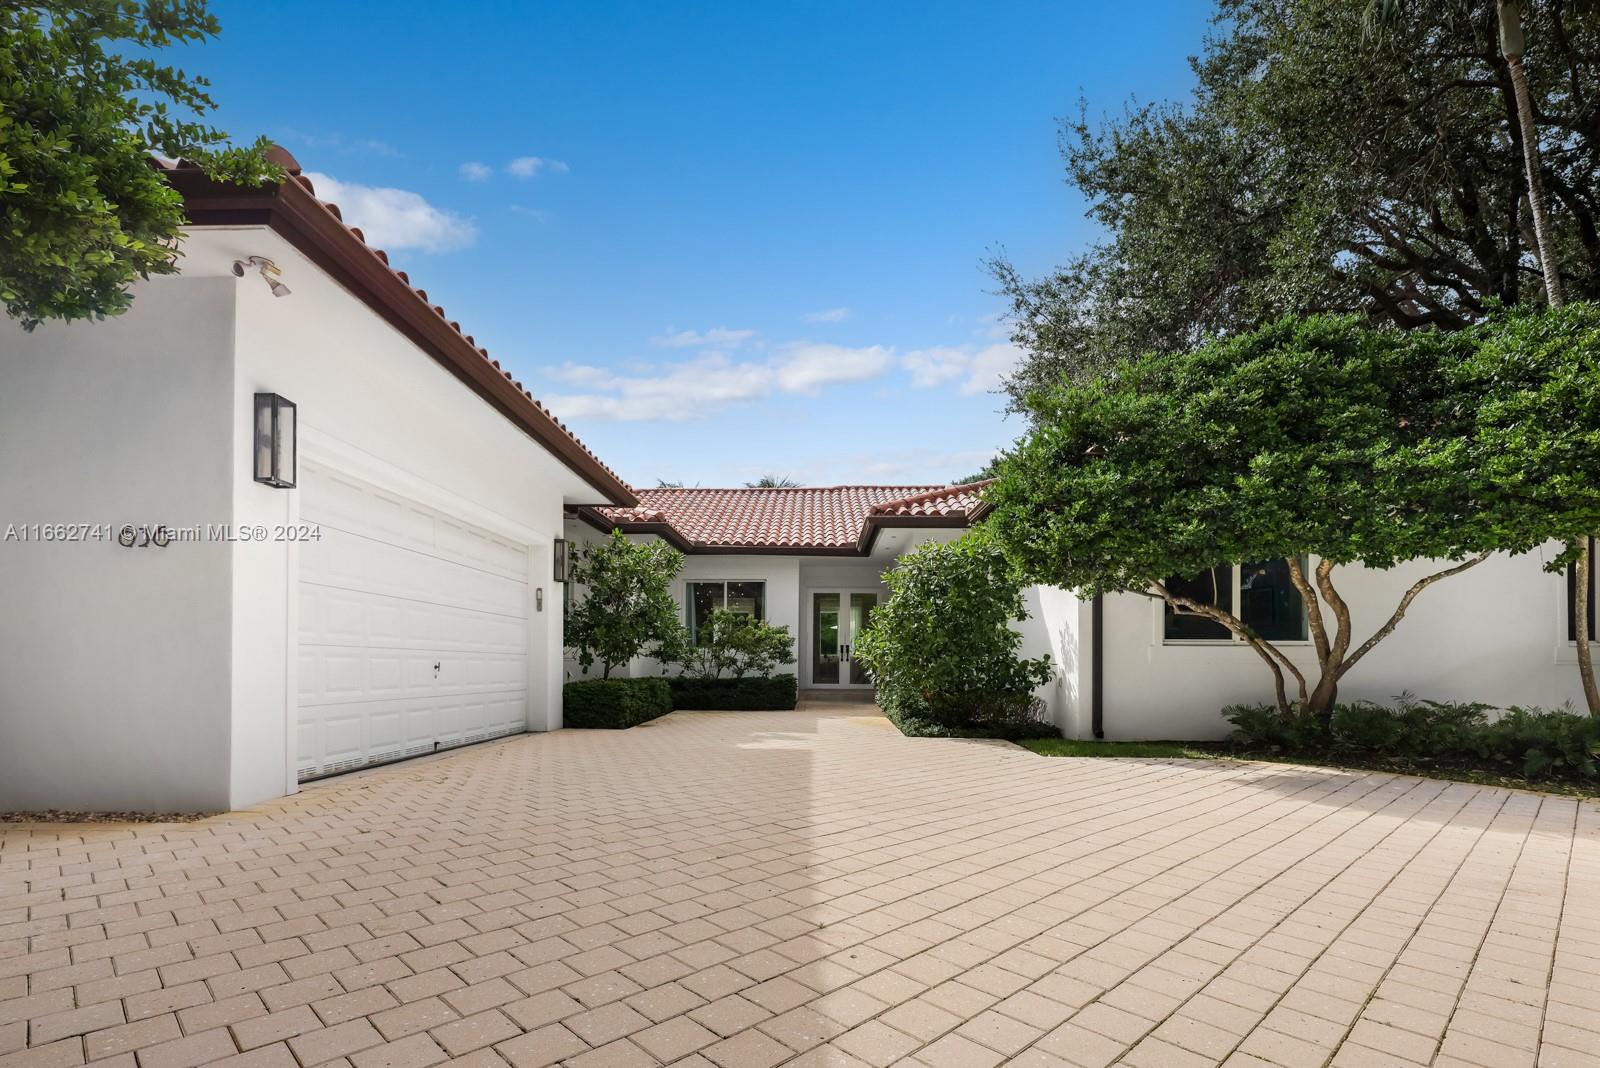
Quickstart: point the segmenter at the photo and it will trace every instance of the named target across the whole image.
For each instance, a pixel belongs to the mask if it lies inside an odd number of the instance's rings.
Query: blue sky
[[[290,149],[352,220],[630,482],[735,485],[769,471],[807,482],[941,482],[966,474],[1021,431],[991,389],[1013,357],[982,258],[1001,247],[1028,273],[1039,273],[1095,239],[1077,196],[1064,185],[1055,124],[1087,98],[1092,114],[1117,113],[1126,101],[1182,97],[1209,18],[1209,4],[1166,0],[1135,6],[1058,3],[411,3],[267,4],[215,0],[223,36],[182,61],[213,79],[221,126],[240,138],[263,131]]]

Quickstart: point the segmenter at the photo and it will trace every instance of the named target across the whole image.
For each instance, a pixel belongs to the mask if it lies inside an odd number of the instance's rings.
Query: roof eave
[[[166,171],[168,180],[184,196],[186,216],[193,226],[262,225],[270,227],[335,280],[579,476],[604,498],[597,503],[626,507],[638,505],[633,491],[557,424],[554,417],[528,397],[507,374],[496,368],[458,329],[429,305],[294,177],[279,185],[247,188],[213,182],[197,169],[181,167]]]

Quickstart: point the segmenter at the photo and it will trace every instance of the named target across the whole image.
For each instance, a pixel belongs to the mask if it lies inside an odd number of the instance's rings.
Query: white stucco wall
[[[0,540],[0,810],[33,808],[189,810],[226,808],[230,795],[231,552],[221,543],[124,548],[113,540],[45,543]],[[105,323],[46,324],[26,335],[11,321],[0,322],[0,530],[12,523],[192,524],[230,522],[234,461],[233,278],[161,278],[141,285],[131,311]]]
[[[1024,589],[1024,605],[1029,618],[1013,623],[1023,638],[1018,654],[1029,659],[1045,655],[1051,657],[1053,676],[1037,693],[1044,703],[1047,717],[1068,736],[1077,737],[1080,731],[1088,732],[1089,709],[1087,704],[1090,648],[1090,605],[1067,591],[1054,587],[1034,586]]]
[[[231,248],[268,244],[294,294],[280,300],[247,277],[239,286],[233,468],[248,473],[253,395],[259,390],[280,393],[298,404],[302,460],[317,461],[530,548],[530,601],[543,589],[543,608],[529,604],[529,730],[560,728],[562,590],[553,579],[551,543],[562,534],[564,501],[594,503],[599,494],[427,355],[270,233],[258,231],[217,239]],[[233,584],[236,603],[256,608],[235,614],[233,701],[233,805],[248,804],[292,787],[289,765],[298,666],[294,658],[296,548],[291,544],[239,545],[234,553]],[[233,484],[236,522],[274,523],[297,517],[297,491],[274,490],[245,478]]]
[[[1340,698],[1386,700],[1406,690],[1422,698],[1482,701],[1496,705],[1583,706],[1570,642],[1564,641],[1566,587],[1563,576],[1542,571],[1542,564],[1558,550],[1553,546],[1519,557],[1497,556],[1461,575],[1446,579],[1420,593],[1396,631],[1351,670],[1340,687]],[[1231,703],[1271,701],[1271,675],[1252,650],[1236,643],[1165,643],[1161,635],[1161,605],[1141,596],[1122,595],[1105,598],[1104,728],[1109,739],[1206,739],[1222,737],[1230,730],[1219,711]],[[1356,644],[1366,639],[1392,612],[1404,588],[1439,565],[1416,561],[1386,572],[1341,567],[1333,573],[1336,584],[1351,606]],[[1304,671],[1313,663],[1309,644],[1285,647]],[[1086,711],[1078,719],[1077,736],[1089,737]],[[1080,685],[1088,693],[1088,658],[1080,666]]]
[[[599,493],[269,230],[252,227],[196,231],[185,245],[184,275],[140,284],[132,312],[107,322],[44,326],[32,335],[0,323],[0,523],[88,521],[281,526],[298,520],[298,490],[274,489],[251,481],[253,394],[279,392],[298,404],[300,455],[527,546],[530,554],[530,622],[528,727],[537,731],[560,727],[561,597],[551,571],[551,542],[562,533],[563,503],[596,503]],[[297,549],[292,541],[228,542],[203,540],[129,551],[111,544],[0,544],[0,583],[7,605],[0,617],[0,806],[180,810],[238,808],[294,790],[291,739],[296,717]],[[236,280],[227,269],[233,258],[266,254],[279,264],[292,295],[275,300],[256,276]]]

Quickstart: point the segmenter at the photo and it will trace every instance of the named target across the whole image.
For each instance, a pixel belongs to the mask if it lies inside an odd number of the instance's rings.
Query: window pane
[[[813,655],[812,681],[819,684],[840,682],[840,651],[839,647],[840,597],[837,593],[816,593],[813,602],[812,650]]]
[[[729,611],[750,615],[759,620],[764,618],[764,582],[729,582],[727,586],[727,595],[726,606]]]
[[[688,618],[687,623],[695,644],[704,644],[704,636],[702,632],[709,624],[711,616],[714,611],[723,607],[724,593],[724,584],[720,582],[690,582],[688,586]]]
[[[1192,577],[1168,579],[1164,585],[1171,592],[1203,604],[1214,605],[1226,611],[1232,612],[1232,567],[1222,566]],[[1164,637],[1168,640],[1227,640],[1232,636],[1230,631],[1221,624],[1197,615],[1178,612],[1168,603],[1165,607]]]
[[[1264,639],[1270,641],[1304,641],[1308,634],[1304,603],[1299,591],[1292,583],[1287,560],[1277,560],[1242,564],[1240,571],[1240,618]]]

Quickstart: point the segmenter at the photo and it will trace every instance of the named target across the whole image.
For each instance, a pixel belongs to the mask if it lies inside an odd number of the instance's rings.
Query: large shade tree
[[[202,121],[215,108],[205,79],[160,62],[160,50],[214,38],[220,28],[202,0],[23,0],[0,4],[0,295],[9,315],[30,329],[45,319],[71,320],[119,314],[132,302],[127,288],[138,278],[176,272],[183,213],[181,199],[151,162],[152,155],[192,160],[214,178],[248,184],[283,176],[268,160],[265,138],[247,147],[230,147],[225,134]]]
[[[1561,252],[1546,193],[1538,109],[1535,104],[1526,65],[1527,37],[1524,26],[1528,6],[1525,0],[1494,0],[1500,52],[1512,90],[1516,121],[1515,132],[1522,156],[1526,211],[1532,225],[1531,244],[1540,269],[1545,301],[1552,308],[1561,308],[1566,301]],[[1591,714],[1600,716],[1600,688],[1593,665],[1587,609],[1593,577],[1590,547],[1593,531],[1581,531],[1568,545],[1564,558],[1570,558],[1573,571],[1572,595],[1576,657],[1585,698]],[[1386,39],[1402,21],[1423,22],[1473,12],[1473,0],[1455,0],[1458,9],[1442,8],[1430,0],[1369,0],[1366,12],[1367,27]],[[1545,29],[1562,30],[1563,15],[1571,5],[1565,0],[1537,0],[1549,9]],[[1574,66],[1570,91],[1580,97],[1583,90]],[[1575,58],[1569,38],[1558,41],[1570,62]]]
[[[1600,525],[1600,497],[1588,475],[1600,466],[1600,431],[1570,434],[1563,419],[1595,419],[1600,377],[1585,373],[1583,351],[1596,338],[1593,308],[1574,310],[1568,326],[1540,334],[1540,316],[1513,318],[1467,334],[1369,329],[1357,317],[1290,318],[1183,353],[1128,361],[1089,385],[1064,384],[1029,397],[1037,425],[1002,461],[998,481],[988,490],[990,534],[1031,581],[1065,586],[1087,595],[1134,591],[1220,624],[1255,650],[1270,671],[1279,708],[1286,715],[1328,715],[1341,680],[1400,624],[1414,600],[1432,585],[1477,565],[1493,551],[1524,552],[1549,539]],[[1187,595],[1172,581],[1225,564],[1284,559],[1305,607],[1315,666],[1310,671],[1228,608]],[[1351,604],[1338,588],[1336,568],[1352,564],[1384,570],[1414,559],[1437,562],[1378,612],[1383,621],[1368,634],[1356,634]],[[1545,337],[1543,361],[1527,361],[1517,331]]]
[[[1219,0],[1215,32],[1194,64],[1198,86],[1188,106],[1145,105],[1100,125],[1082,117],[1062,131],[1069,176],[1108,235],[1100,245],[1043,278],[1027,279],[1002,258],[993,267],[1012,303],[1017,341],[1028,354],[1008,386],[1014,407],[1026,410],[1030,390],[1065,376],[1087,381],[1131,352],[1170,352],[1255,326],[1280,314],[1346,310],[1404,328],[1464,329],[1498,305],[1600,298],[1600,4],[1550,0]],[[1585,612],[1577,611],[1577,656],[1587,704],[1600,715]],[[1587,537],[1570,543],[1576,605],[1586,604],[1592,573]]]
[[[1182,351],[1210,337],[1249,329],[1287,313],[1351,312],[1401,327],[1463,328],[1481,320],[1493,305],[1543,300],[1545,287],[1525,159],[1532,157],[1548,204],[1550,257],[1571,300],[1600,296],[1600,6],[1541,0],[1519,13],[1516,62],[1526,83],[1537,152],[1525,154],[1516,80],[1503,44],[1500,0],[1411,0],[1374,35],[1369,0],[1220,0],[1215,30],[1194,65],[1197,87],[1188,103],[1136,105],[1109,122],[1082,116],[1061,131],[1069,179],[1106,233],[1102,243],[1041,278],[1026,277],[1003,259],[995,263],[1026,356],[1009,387],[1013,404],[1025,410],[1030,389],[1068,375],[1087,380],[1130,353]]]

